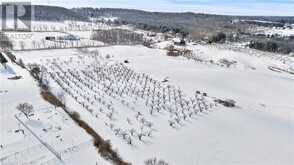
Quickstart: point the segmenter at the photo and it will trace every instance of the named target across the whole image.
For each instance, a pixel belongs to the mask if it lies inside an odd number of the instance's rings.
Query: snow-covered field
[[[118,28],[131,30],[144,35],[146,39],[152,40],[152,49],[137,45],[129,46],[108,46],[103,43],[91,40],[92,29],[109,29],[113,27],[100,23],[64,21],[66,22],[33,22],[33,32],[4,32],[13,43],[13,54],[27,66],[31,64],[38,64],[44,73],[43,78],[55,96],[63,96],[68,110],[77,112],[103,139],[109,139],[113,147],[125,161],[138,165],[144,164],[145,160],[152,158],[162,159],[172,165],[290,165],[294,164],[294,93],[294,57],[259,51],[228,44],[205,45],[188,43],[187,47],[173,46],[177,49],[190,49],[192,53],[175,57],[167,56],[166,47],[173,44],[172,40],[164,41],[163,34],[139,30],[127,25]],[[46,165],[63,164],[111,164],[100,156],[93,144],[93,140],[83,129],[76,125],[61,108],[56,108],[43,100],[40,94],[40,88],[27,71],[10,62],[5,67],[0,64],[0,164],[42,164]],[[26,102],[34,106],[34,115],[28,118],[16,109],[17,105]],[[292,29],[261,29],[262,33],[286,36],[294,35]],[[237,107],[227,108],[214,102],[218,99],[235,99]],[[45,40],[46,37],[63,37],[69,35],[75,36],[80,39],[73,41],[67,40]],[[16,80],[10,79],[16,76],[22,76]]]
[[[56,108],[43,100],[40,95],[40,90],[36,83],[26,70],[22,69],[18,66],[9,62],[6,69],[0,64],[0,146],[0,164],[40,164],[44,165],[67,164],[81,164],[86,161],[88,161],[92,164],[109,164],[99,156],[93,145],[91,137],[78,127],[60,108]],[[28,119],[17,110],[16,108],[19,103],[24,103],[26,102],[33,105],[34,109],[34,115]],[[7,78],[15,76],[15,75],[23,77],[18,80],[10,80]],[[62,162],[59,159],[50,148],[54,149],[62,159]],[[82,157],[78,156],[82,154]]]
[[[66,32],[5,32],[5,35],[9,37],[13,45],[13,50],[27,50],[42,49],[63,48],[80,47],[99,46],[103,46],[104,44],[100,42],[92,40],[90,38],[92,32],[90,31],[70,31]],[[72,35],[78,38],[78,40],[46,40],[46,37],[56,37],[54,38],[70,36],[68,35]]]
[[[162,159],[173,165],[192,165],[196,164],[215,165],[223,164],[230,165],[265,165],[278,164],[289,165],[294,164],[294,107],[293,103],[294,93],[294,76],[286,72],[275,72],[267,68],[271,66],[288,69],[293,64],[265,55],[249,53],[202,45],[194,45],[189,47],[205,62],[197,62],[185,57],[168,57],[163,49],[151,49],[141,46],[115,46],[82,50],[78,49],[52,50],[14,52],[17,58],[21,58],[25,64],[36,63],[44,66],[47,71],[46,78],[49,82],[52,91],[57,94],[63,92],[66,96],[66,103],[70,110],[77,111],[104,139],[110,139],[113,146],[124,159],[134,164],[143,164],[144,160],[155,157]],[[22,101],[23,95],[15,96],[17,92],[35,92],[27,96],[38,97],[37,88],[28,75],[21,80],[14,81],[19,84],[15,90],[11,80],[3,79],[4,85],[0,86],[9,92],[1,95],[1,101],[10,98]],[[213,98],[232,99],[237,102],[237,108],[227,108],[213,103]],[[211,60],[218,61],[225,58],[237,62],[233,67],[222,67],[206,62]],[[5,102],[4,114],[16,113],[15,105]],[[88,159],[87,154],[81,154],[77,160],[86,160],[87,164],[93,164],[93,159]],[[63,128],[60,134],[66,137],[77,138],[72,136]],[[26,75],[25,70],[16,70],[18,74]],[[56,119],[61,127],[65,127],[60,120]],[[37,116],[46,118],[44,113]],[[84,142],[88,139],[81,136]],[[71,143],[67,141],[63,143]]]
[[[58,22],[46,22],[32,21],[31,32],[17,32],[11,31],[3,32],[9,38],[13,45],[13,50],[23,50],[40,49],[63,48],[81,47],[98,46],[102,46],[103,43],[96,41],[90,39],[93,30],[100,29],[108,29],[112,28],[112,27],[102,23],[70,21]],[[75,36],[75,37],[80,39],[78,40],[46,40],[46,37],[53,37],[57,38],[59,37],[70,36],[69,35]],[[125,26],[120,28],[126,28]]]

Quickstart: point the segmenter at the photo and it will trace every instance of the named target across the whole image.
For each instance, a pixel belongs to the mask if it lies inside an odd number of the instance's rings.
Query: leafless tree
[[[27,119],[30,119],[28,118],[34,114],[33,107],[31,104],[27,103],[20,103],[16,108],[22,113],[26,116]]]

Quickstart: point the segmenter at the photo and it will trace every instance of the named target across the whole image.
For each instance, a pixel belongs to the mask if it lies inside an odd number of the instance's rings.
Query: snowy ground
[[[0,164],[42,164],[46,165],[65,164],[81,164],[87,160],[91,164],[99,163],[104,164],[108,164],[106,161],[99,157],[90,136],[88,135],[74,123],[70,119],[61,109],[52,106],[41,98],[39,89],[36,82],[34,81],[26,70],[22,69],[18,66],[9,62],[6,70],[1,64],[0,69],[0,146]],[[21,114],[16,109],[17,104],[27,102],[34,106],[34,115],[28,119]],[[59,160],[42,142],[47,144],[60,154],[62,161]],[[9,80],[8,78],[16,75],[23,77],[18,80]],[[41,139],[41,141],[36,138],[28,129],[29,129]],[[21,121],[26,125],[26,127],[20,123]],[[17,117],[21,120],[19,122],[15,117]],[[83,154],[83,157],[77,156]]]
[[[23,50],[40,49],[61,48],[79,47],[96,46],[100,46],[104,45],[103,43],[96,41],[90,39],[91,33],[93,32],[89,31],[69,31],[67,32],[15,32],[5,32],[5,35],[8,36],[11,41],[13,45],[13,50]],[[73,35],[80,39],[78,40],[60,40],[52,41],[44,39],[48,36],[57,38],[60,37],[68,36],[69,35]]]
[[[260,34],[273,35],[277,35],[285,37],[290,36],[294,36],[294,25],[292,25],[291,28],[287,27],[283,28],[285,27],[276,27],[272,28],[266,27],[261,27],[257,28],[258,33]]]
[[[167,57],[165,51],[160,49],[150,49],[140,46],[119,46],[100,48],[92,48],[87,53],[76,49],[15,52],[17,58],[21,58],[26,63],[34,63],[43,64],[50,72],[55,74],[60,73],[67,82],[63,82],[60,76],[60,82],[65,86],[69,85],[69,91],[79,99],[76,100],[67,94],[66,101],[69,108],[80,113],[81,117],[85,120],[105,139],[110,139],[112,144],[123,158],[135,164],[143,164],[144,160],[154,157],[161,158],[173,165],[185,164],[190,165],[198,164],[213,165],[225,164],[230,165],[265,165],[278,164],[289,165],[294,164],[294,111],[293,101],[294,95],[294,76],[288,73],[279,73],[268,69],[269,65],[289,69],[292,64],[283,62],[270,56],[262,54],[246,53],[246,51],[236,51],[208,46],[195,45],[190,47],[202,58],[217,61],[224,58],[237,61],[236,66],[227,68],[209,63],[201,63],[182,57]],[[131,73],[144,78],[143,73],[148,75],[160,85],[155,85],[158,96],[165,95],[156,88],[162,89],[169,84],[176,89],[181,89],[185,99],[194,98],[195,91],[208,92],[208,100],[212,97],[233,99],[237,101],[238,108],[229,109],[219,106],[210,108],[204,112],[200,112],[177,125],[176,129],[171,127],[169,122],[173,119],[173,115],[164,110],[154,116],[150,114],[150,99],[148,104],[143,104],[149,97],[136,98],[134,92],[124,96],[112,95],[109,89],[120,91],[125,86],[128,90],[133,89],[123,80],[117,79],[115,75],[116,67],[119,70],[129,68]],[[138,136],[142,130],[152,132],[152,136],[143,136],[144,143],[133,136],[124,137],[123,133],[127,132],[131,127],[135,129]],[[106,80],[95,80],[95,65],[98,73],[105,76]],[[58,92],[62,89],[51,79],[52,91]],[[106,106],[102,106],[94,99],[95,95],[99,96],[102,100],[106,102]],[[141,84],[132,80],[134,89],[141,89]],[[79,79],[68,74],[62,75],[69,70],[75,75],[79,75]],[[85,75],[82,71],[94,72],[92,76]],[[145,121],[137,120],[139,111]],[[16,106],[3,102],[4,106],[11,106],[8,111]],[[128,144],[128,137],[132,138],[133,145]],[[152,122],[152,127],[145,126],[147,122]],[[168,79],[168,83],[161,83],[163,79]],[[33,84],[23,82],[34,89]],[[112,111],[115,116],[111,117],[108,110]],[[21,90],[28,89],[20,86]],[[0,94],[4,97],[11,98],[15,95],[8,97]],[[7,87],[9,95],[11,89]],[[146,86],[152,87],[151,83]],[[112,106],[107,108],[108,103]],[[62,66],[60,70],[57,66]],[[39,96],[35,92],[34,96]],[[124,63],[127,59],[128,63]]]
[[[100,29],[108,29],[113,28],[107,25],[102,23],[86,22],[73,21],[55,22],[46,22],[32,21],[31,32],[18,32],[8,31],[3,33],[9,38],[13,45],[13,50],[21,50],[42,49],[59,48],[80,47],[99,46],[103,45],[103,43],[89,39],[93,30]],[[53,37],[57,37],[55,38],[67,36],[72,35],[81,40],[76,41],[76,40],[72,41],[68,40],[59,40],[53,41],[45,40],[46,36]],[[14,21],[8,20],[7,22],[12,22]],[[128,28],[127,27],[120,27],[122,28]]]

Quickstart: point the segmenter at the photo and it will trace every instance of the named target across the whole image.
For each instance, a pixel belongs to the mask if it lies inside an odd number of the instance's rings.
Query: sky
[[[29,1],[33,3],[31,4],[45,5],[62,6],[67,8],[80,7],[100,7],[117,8],[140,9],[150,11],[157,11],[180,12],[186,12],[188,11],[198,13],[222,14],[225,15],[249,15],[282,16],[294,16],[294,0],[0,0],[0,2],[7,1],[18,1],[16,2],[25,1]]]

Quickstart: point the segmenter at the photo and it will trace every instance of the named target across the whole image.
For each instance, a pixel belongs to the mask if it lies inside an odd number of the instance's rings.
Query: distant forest
[[[244,28],[244,23],[243,25],[235,24],[231,24],[231,21],[236,19],[245,20],[255,20],[277,22],[273,24],[278,26],[285,23],[294,23],[294,17],[279,17],[271,16],[273,17],[253,16],[229,16],[221,15],[203,14],[188,12],[181,13],[161,12],[149,12],[140,10],[128,9],[102,8],[78,8],[68,9],[63,7],[51,6],[45,6],[35,5],[34,8],[35,16],[35,20],[50,21],[79,20],[77,21],[89,21],[91,17],[116,17],[120,19],[116,23],[125,24],[132,24],[141,29],[158,31],[165,32],[171,30],[175,32],[185,33],[187,32],[191,33],[194,29],[206,31],[229,31],[236,30]],[[245,24],[258,24],[255,22],[251,22],[249,21]],[[267,25],[263,23],[259,23],[259,24]]]
[[[90,21],[91,17],[95,18],[108,17],[116,17],[119,19],[109,23],[116,25],[122,25],[129,24],[139,29],[160,32],[172,32],[175,34],[182,34],[185,38],[188,34],[190,39],[195,40],[201,40],[205,38],[208,38],[210,42],[224,41],[223,38],[228,39],[231,41],[251,41],[251,48],[263,49],[271,51],[271,50],[279,52],[288,52],[293,51],[294,45],[294,38],[287,39],[271,37],[261,36],[257,38],[251,33],[249,29],[255,26],[282,27],[286,24],[294,24],[294,17],[290,17],[286,16],[282,17],[278,16],[230,16],[220,15],[204,14],[188,12],[181,13],[163,12],[149,12],[140,10],[126,9],[102,8],[77,8],[69,9],[61,7],[51,6],[40,6],[34,6],[35,16],[35,20],[42,21],[63,21],[67,20],[86,21]],[[271,43],[264,43],[268,41]]]
[[[277,25],[278,26],[285,23],[294,23],[294,17],[276,17],[248,16],[230,16],[220,15],[204,14],[200,14],[189,12],[179,13],[157,12],[149,12],[140,10],[126,9],[100,8],[76,8],[71,10],[84,17],[115,17],[119,18],[120,23],[125,24],[132,24],[139,28],[147,30],[157,30],[163,32],[170,30],[177,32],[192,32],[195,28],[204,30],[209,31],[213,30],[226,31],[237,30],[238,28],[242,28],[242,25],[232,25],[230,21],[237,19],[244,20],[256,20],[265,21],[276,22],[273,26]],[[256,22],[250,22],[248,21],[247,24],[256,24]],[[266,26],[266,23],[262,24]]]

